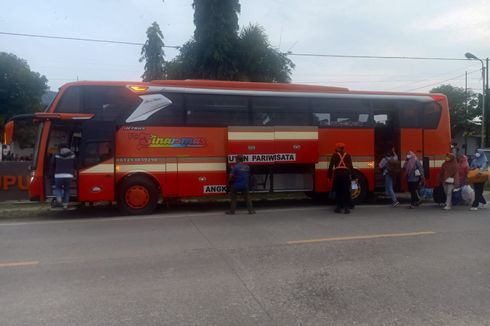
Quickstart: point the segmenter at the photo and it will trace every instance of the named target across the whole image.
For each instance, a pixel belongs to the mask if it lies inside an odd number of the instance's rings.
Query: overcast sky
[[[490,57],[490,1],[480,0],[465,1],[455,0],[356,0],[241,0],[240,26],[257,23],[263,26],[270,38],[271,44],[281,50],[296,53],[312,53],[358,55],[447,57],[464,58],[464,53],[469,51],[482,58]],[[194,30],[192,0],[22,0],[10,3],[6,11],[6,0],[0,0],[3,9],[0,15],[0,32],[8,32],[115,40],[144,43],[147,27],[154,21],[159,22],[167,45],[179,45],[190,39]],[[481,64],[477,61],[422,61],[303,57],[292,56],[296,65],[292,82],[338,86],[364,90],[426,91],[444,82],[464,87],[464,72],[469,71],[468,82],[470,88],[481,91]],[[141,46],[42,39],[0,35],[0,51],[10,52],[27,60],[33,70],[45,75],[53,91],[66,82],[76,80],[140,80],[144,65],[138,62]],[[166,59],[172,59],[177,51],[166,48]]]

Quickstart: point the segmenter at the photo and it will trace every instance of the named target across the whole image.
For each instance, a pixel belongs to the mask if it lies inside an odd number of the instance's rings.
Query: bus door
[[[394,149],[397,154],[404,153],[401,147],[401,138],[398,103],[392,100],[373,100],[373,114],[375,134],[374,148],[375,164],[375,184],[376,188],[380,189],[384,187],[384,178],[382,174],[382,170],[379,167],[379,163],[386,153],[390,152]],[[395,180],[395,190],[399,184],[399,180]]]
[[[400,108],[399,112],[400,126],[400,148],[402,161],[404,161],[408,152],[411,151],[416,155],[422,165],[425,166],[424,139],[424,134],[422,126],[422,120],[423,108],[420,102],[407,100],[399,103]],[[403,182],[401,186],[405,186]]]
[[[113,201],[115,197],[115,168],[114,155],[115,151],[114,138],[116,127],[114,122],[106,121],[89,121],[82,126],[79,159],[78,185],[79,201]]]

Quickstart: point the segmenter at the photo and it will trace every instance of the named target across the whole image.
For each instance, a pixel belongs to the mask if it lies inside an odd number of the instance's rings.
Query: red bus
[[[37,120],[38,131],[31,171],[30,200],[45,200],[53,195],[49,161],[60,143],[69,144],[78,157],[79,169],[73,184],[73,198],[80,202],[115,201],[122,212],[130,214],[146,214],[152,212],[159,201],[187,197],[217,195],[225,193],[228,172],[237,154],[243,154],[252,168],[253,192],[303,191],[311,195],[324,196],[331,188],[327,175],[328,163],[336,142],[343,142],[353,159],[358,189],[352,192],[354,200],[361,203],[368,194],[382,185],[382,176],[376,166],[383,154],[394,146],[403,158],[410,149],[422,160],[428,184],[434,185],[443,160],[451,145],[450,125],[447,98],[441,94],[421,94],[351,91],[345,88],[283,84],[194,80],[176,81],[167,80],[145,83],[119,82],[77,82],[64,85],[46,112],[14,117],[6,125],[6,141],[11,142],[15,120],[24,118]],[[401,182],[401,191],[406,186]]]

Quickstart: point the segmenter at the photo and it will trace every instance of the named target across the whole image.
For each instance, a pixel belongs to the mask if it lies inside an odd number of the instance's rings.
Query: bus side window
[[[312,102],[313,124],[322,127],[328,126],[329,127],[367,127],[371,124],[370,115],[370,103],[364,100],[350,99],[334,99],[331,98],[327,99],[313,99]]]
[[[435,102],[431,102],[424,105],[423,122],[423,127],[426,129],[437,129],[440,120],[442,108],[440,104]]]
[[[105,121],[115,121],[117,124],[123,122],[136,108],[140,104],[142,100],[126,88],[118,86],[84,86],[82,90],[81,105],[81,113],[91,113],[95,114],[94,120]]]
[[[400,113],[399,117],[400,121],[400,128],[421,128],[421,116],[422,112],[421,107],[421,103],[414,101],[404,101],[399,103],[400,109]]]
[[[293,125],[304,126],[310,124],[310,117],[308,113],[308,103],[307,99],[297,98],[259,97],[254,97],[252,100],[252,125],[259,126],[266,126],[270,125],[279,126],[295,126]]]
[[[188,125],[203,126],[229,126],[248,125],[249,116],[248,111],[248,98],[241,96],[217,95],[210,95],[190,94],[186,96],[186,122]]]

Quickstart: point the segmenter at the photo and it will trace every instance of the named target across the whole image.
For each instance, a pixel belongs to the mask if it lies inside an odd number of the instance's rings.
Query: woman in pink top
[[[463,186],[467,184],[467,174],[469,170],[469,166],[468,159],[464,154],[459,154],[457,159],[458,165],[458,172],[459,182],[461,186]]]

